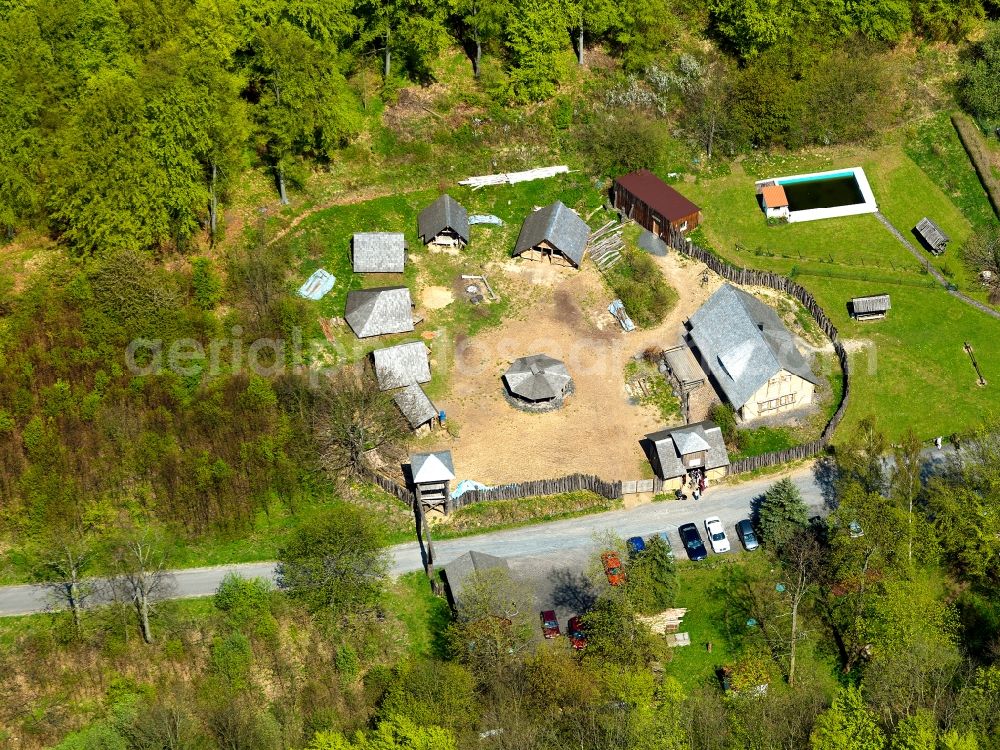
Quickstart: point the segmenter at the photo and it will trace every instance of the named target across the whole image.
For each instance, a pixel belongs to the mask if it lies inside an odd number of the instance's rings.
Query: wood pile
[[[475,190],[486,186],[511,185],[522,182],[551,177],[560,174],[564,174],[570,171],[566,165],[559,165],[518,172],[479,176],[472,177],[459,181],[459,185],[468,186]]]
[[[601,271],[605,271],[614,266],[621,258],[621,253],[624,248],[621,225],[613,221],[609,221],[591,235],[588,245],[588,249],[594,262]]]

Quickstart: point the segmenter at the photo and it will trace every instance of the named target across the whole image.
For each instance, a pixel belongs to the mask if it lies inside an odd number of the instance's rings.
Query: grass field
[[[954,239],[946,256],[933,262],[969,295],[984,300],[983,292],[972,284],[957,258],[957,249],[973,229],[953,200],[905,154],[901,143],[893,142],[873,151],[848,152],[834,157],[826,154],[784,159],[759,159],[735,166],[731,175],[684,185],[681,189],[704,208],[703,236],[715,251],[733,263],[792,275],[816,296],[845,339],[854,344],[852,393],[847,415],[835,437],[842,440],[863,417],[872,415],[893,440],[912,427],[922,439],[975,427],[1000,404],[993,390],[1000,381],[1000,322],[951,297],[925,273],[916,259],[871,216],[848,217],[798,224],[766,225],[753,197],[753,180],[762,175],[781,175],[801,171],[863,166],[883,212],[904,233],[924,215],[933,216]],[[859,323],[850,320],[846,306],[851,297],[884,292],[892,294],[892,310],[886,321]],[[962,348],[965,341],[971,342],[990,387],[978,389],[969,359]]]

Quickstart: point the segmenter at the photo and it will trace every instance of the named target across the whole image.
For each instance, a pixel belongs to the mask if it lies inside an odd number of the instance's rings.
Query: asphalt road
[[[597,546],[596,535],[610,530],[625,538],[636,535],[647,536],[660,531],[670,531],[675,550],[683,557],[675,529],[685,522],[695,522],[703,532],[703,518],[718,514],[732,537],[734,523],[749,515],[752,500],[776,480],[772,477],[710,488],[700,500],[668,501],[646,504],[627,509],[434,543],[435,565],[442,566],[472,549],[508,559],[514,572],[520,570],[584,567]],[[224,577],[232,572],[248,578],[259,577],[274,579],[275,565],[272,561],[178,570],[174,572],[173,598],[192,598],[212,595]],[[36,585],[0,586],[0,617],[44,612],[52,608],[52,601],[48,592]],[[422,569],[422,552],[416,541],[391,548],[393,560],[391,570],[396,575]],[[809,505],[818,511],[824,503],[821,488],[810,469],[803,469],[791,475]]]

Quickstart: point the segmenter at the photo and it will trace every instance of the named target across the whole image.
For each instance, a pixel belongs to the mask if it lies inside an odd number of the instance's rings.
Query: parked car
[[[644,540],[639,536],[634,536],[626,540],[630,556],[633,558],[645,550],[646,546]]]
[[[622,585],[626,580],[624,571],[619,557],[615,551],[606,551],[601,555],[601,559],[607,579],[612,586]]]
[[[664,543],[667,548],[668,555],[672,558],[674,557],[674,553],[668,532],[662,531],[655,535],[657,537]],[[650,536],[650,540],[654,539]]]
[[[736,523],[736,533],[746,551],[752,551],[758,548],[759,544],[754,531],[751,521],[748,519],[743,519]]]
[[[701,538],[698,529],[694,523],[687,523],[679,527],[678,531],[681,541],[685,548],[688,558],[693,561],[698,561],[706,559],[707,555],[707,551]]]
[[[581,650],[587,646],[587,640],[585,630],[584,630],[582,618],[578,615],[571,618],[568,622],[567,629],[570,642],[573,648],[577,650]]]
[[[731,547],[720,518],[715,516],[704,519],[704,525],[711,545],[714,552],[718,554],[729,552]]]
[[[553,639],[561,634],[559,623],[556,614],[554,610],[541,611],[540,616],[543,634],[546,639]]]

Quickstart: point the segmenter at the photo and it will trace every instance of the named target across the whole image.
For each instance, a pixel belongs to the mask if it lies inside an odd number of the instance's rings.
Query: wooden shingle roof
[[[851,301],[851,308],[854,314],[867,314],[885,312],[891,309],[891,302],[889,294],[880,294],[853,298]]]
[[[516,256],[545,242],[555,248],[578,268],[585,254],[590,235],[590,228],[580,216],[559,201],[552,204],[534,212],[525,219],[515,247],[514,255]]]
[[[401,389],[393,394],[393,399],[397,406],[403,414],[411,428],[415,430],[421,426],[435,419],[438,415],[438,411],[420,385],[415,383]]]
[[[422,342],[417,341],[376,350],[372,352],[375,373],[381,390],[389,390],[429,381],[431,377],[427,346]]]
[[[418,232],[422,241],[428,243],[443,231],[450,230],[468,244],[470,235],[468,214],[466,209],[449,195],[444,194],[420,212],[418,219]]]
[[[377,232],[354,233],[352,242],[353,254],[353,270],[357,273],[402,273],[404,269],[406,246],[403,233]]]
[[[348,295],[345,312],[345,320],[359,338],[395,333],[409,332],[414,329],[412,302],[409,289],[404,286],[394,286],[350,291]]]

